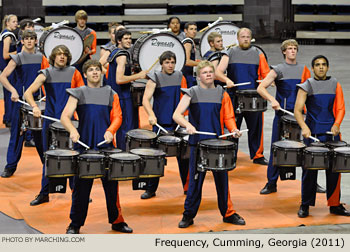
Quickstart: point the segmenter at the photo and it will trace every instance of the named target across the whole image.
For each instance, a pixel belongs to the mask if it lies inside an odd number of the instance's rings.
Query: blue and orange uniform
[[[262,51],[253,46],[245,50],[238,47],[233,47],[224,52],[229,58],[227,70],[227,77],[235,83],[251,82],[250,84],[231,88],[227,91],[232,100],[232,104],[236,107],[237,105],[235,99],[236,90],[257,89],[257,80],[265,78],[269,71],[269,67]],[[248,135],[248,141],[250,154],[250,158],[253,159],[263,158],[263,112],[243,112],[239,114],[236,114],[236,119],[237,127],[240,129],[243,119],[244,118],[249,130]]]
[[[10,60],[11,59],[4,59],[3,50],[4,43],[3,42],[5,38],[10,37],[11,39],[9,50],[10,54],[12,52],[16,52],[16,37],[14,33],[6,29],[5,29],[1,32],[0,39],[0,71],[3,71],[7,65]],[[3,87],[4,101],[4,108],[3,123],[9,123],[11,122],[12,114],[13,114],[12,109],[13,103],[11,100],[11,94],[7,89]],[[15,76],[13,72],[8,78],[9,82],[11,83],[15,83]]]
[[[316,136],[321,142],[331,141],[333,137],[325,132],[330,131],[333,125],[340,127],[345,113],[345,106],[342,88],[339,82],[334,77],[327,77],[326,80],[317,80],[313,78],[310,78],[303,83],[296,85],[307,93],[307,98],[305,103],[307,111],[305,121],[311,132],[312,136]],[[315,205],[317,181],[318,170],[303,169],[302,176],[302,205],[313,206]],[[340,206],[340,185],[341,177],[340,173],[333,172],[331,168],[326,170],[326,182],[327,202],[328,206]],[[309,138],[304,140],[306,145],[310,145],[311,141]],[[337,141],[341,140],[339,135],[333,138]]]
[[[67,93],[78,100],[76,111],[80,120],[85,123],[80,123],[78,127],[78,131],[80,135],[80,140],[85,143],[93,149],[113,147],[112,143],[97,147],[97,144],[103,140],[105,132],[108,131],[114,135],[122,122],[122,115],[118,95],[112,90],[110,86],[106,86],[99,88],[93,88],[85,86],[79,88],[71,89],[67,89]],[[71,226],[78,228],[84,225],[88,210],[90,193],[93,183],[93,179],[80,179],[77,175],[74,180],[74,188],[72,196],[72,203],[70,215],[71,222]],[[116,224],[124,222],[120,208],[118,190],[118,181],[109,180],[105,177],[101,179],[105,194],[109,223]],[[75,144],[74,148],[81,152],[85,150],[79,144]]]
[[[205,89],[198,85],[189,89],[184,89],[183,92],[191,98],[189,108],[189,122],[199,131],[213,132],[218,135],[222,135],[224,131],[224,124],[230,132],[238,127],[236,127],[234,112],[231,101],[229,96],[220,85],[215,88]],[[198,211],[200,205],[202,194],[202,188],[206,173],[204,172],[197,171],[197,160],[196,151],[198,142],[205,139],[216,138],[213,136],[196,134],[189,137],[190,150],[189,171],[189,186],[184,206],[185,210],[183,215],[189,218],[194,218]],[[224,171],[217,172],[213,170],[213,174],[218,197],[218,204],[221,215],[225,218],[232,216],[235,212],[230,196],[229,184],[228,181],[228,172]]]
[[[81,75],[77,69],[72,66],[68,66],[63,68],[59,68],[52,66],[48,68],[40,71],[40,74],[43,74],[46,78],[44,85],[44,87],[46,94],[46,105],[44,115],[58,119],[60,119],[63,110],[67,102],[69,97],[65,90],[68,88],[74,88],[84,86],[84,83]],[[43,152],[47,151],[49,146],[49,141],[48,137],[49,131],[49,127],[53,122],[44,118],[42,133],[43,148]],[[42,174],[41,188],[40,195],[49,195],[49,179],[45,175],[45,166],[44,164]]]
[[[117,83],[116,79],[117,63],[117,57],[122,56],[126,56],[127,61],[124,74],[129,77],[132,73],[131,68],[131,58],[129,52],[126,50],[121,49],[117,47],[113,50],[108,59],[109,65],[107,84],[118,94],[123,116],[123,120],[122,124],[116,133],[116,137],[117,147],[125,151],[126,151],[126,133],[130,130],[135,129],[139,127],[139,120],[138,109],[134,109],[132,99],[130,88],[131,86],[131,82],[122,84]]]
[[[182,96],[181,88],[187,88],[186,79],[180,71],[175,71],[170,75],[157,70],[147,76],[156,84],[156,87],[153,96],[153,110],[157,119],[157,123],[167,130],[170,131],[174,131],[177,125],[172,118],[174,112]],[[177,156],[178,163],[180,176],[182,183],[185,193],[188,189],[188,159],[183,160],[180,156]],[[155,192],[157,190],[159,182],[159,178],[151,178],[146,188],[147,191]],[[153,131],[158,132],[159,128],[153,125]]]
[[[197,83],[196,78],[194,74],[194,70],[192,66],[188,66],[184,65],[182,71],[183,75],[185,76],[188,88],[189,88],[198,84]],[[190,59],[194,61],[195,61],[195,52],[196,54],[195,47],[195,42],[190,38],[185,38],[182,42],[183,44],[190,43],[192,47],[191,48]]]
[[[303,83],[309,78],[311,77],[310,71],[305,65],[297,64],[292,64],[282,63],[275,66],[272,66],[272,68],[275,72],[277,76],[275,80],[276,90],[276,99],[279,103],[281,107],[293,113],[294,109],[295,103],[298,90],[297,84]],[[275,111],[275,115],[272,126],[271,149],[270,153],[272,153],[272,144],[280,139],[279,130],[281,119],[283,113],[279,111]],[[268,184],[276,184],[278,179],[279,173],[278,167],[272,165],[273,155],[270,156],[267,172]]]
[[[40,52],[36,52],[32,54],[26,52],[22,52],[15,55],[10,56],[12,60],[16,63],[16,67],[14,73],[16,76],[16,83],[12,86],[14,86],[19,96],[23,96],[23,91],[27,90],[27,89],[36,78],[38,74],[39,70],[49,67],[49,64],[45,56]],[[18,102],[13,104],[12,112],[11,131],[9,144],[7,152],[7,163],[4,169],[14,172],[21,157],[24,139],[25,135],[23,131],[21,134],[21,125],[20,112],[21,104]],[[42,163],[44,163],[43,156],[42,140],[41,135],[41,131],[32,131],[35,143],[36,148]],[[37,97],[37,94],[34,94],[34,97]]]

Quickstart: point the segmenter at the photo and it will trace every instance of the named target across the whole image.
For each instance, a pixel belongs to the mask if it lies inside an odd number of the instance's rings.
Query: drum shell
[[[304,169],[313,170],[326,170],[329,168],[330,160],[330,151],[326,152],[311,152],[309,148],[305,148],[303,151],[303,167]]]
[[[33,131],[38,131],[42,130],[42,128],[44,120],[42,117],[34,117],[33,115],[29,114],[30,109],[29,111],[26,107],[21,107],[21,112],[22,116],[21,116],[26,128]],[[41,113],[44,114],[45,109],[41,109]]]
[[[301,129],[300,127],[296,121],[289,120],[289,118],[285,116],[282,116],[280,122],[280,140],[286,139],[296,141],[301,141]]]
[[[157,148],[165,152],[167,157],[172,157],[177,156],[180,152],[181,148],[181,144],[182,140],[180,138],[176,137],[174,138],[178,140],[178,142],[168,142],[162,141],[162,139],[163,138],[159,137],[157,139]]]
[[[106,166],[105,162],[105,158],[102,154],[100,157],[94,156],[96,157],[89,157],[80,155],[78,158],[78,172],[79,178],[86,179],[88,179],[101,178],[105,176],[105,170]]]
[[[257,90],[237,90],[236,93],[237,107],[236,111],[237,113],[248,112],[263,112],[267,110],[267,101],[260,96],[256,91]]]
[[[303,149],[304,148],[297,149],[281,148],[274,145],[272,145],[273,157],[273,166],[280,166],[293,167],[300,166],[302,165]]]
[[[337,152],[336,149],[333,152],[331,161],[332,165],[332,172],[339,173],[350,173],[350,154],[340,153]]]
[[[74,145],[73,141],[70,138],[70,133],[63,128],[57,127],[56,128],[54,124],[50,124],[49,129],[50,135],[50,146],[51,146],[56,149],[56,148],[61,149],[73,149]],[[72,122],[76,129],[78,126],[78,122],[76,121],[74,121]]]
[[[181,143],[180,154],[180,158],[183,159],[189,159],[190,157],[190,146],[188,140],[182,139]]]
[[[132,99],[134,107],[142,106],[142,102],[145,89],[146,85],[145,83],[138,82],[134,82],[133,84],[132,82],[130,89],[132,97]]]
[[[120,153],[123,151],[121,149],[113,148],[114,149],[110,148],[112,149],[100,149],[100,153],[102,153],[105,157],[106,170],[107,169],[109,169],[109,160],[110,162],[109,156],[113,154]]]
[[[157,136],[155,134],[154,137],[146,139],[138,138],[135,136],[131,136],[128,131],[126,135],[126,150],[129,151],[133,149],[140,148],[147,148],[154,147],[156,144],[156,140]]]
[[[76,175],[77,171],[77,156],[73,156],[65,157],[60,156],[48,155],[46,151],[44,154],[45,162],[45,176],[54,178],[55,177],[71,177]]]
[[[116,180],[120,181],[127,180],[131,180],[139,177],[141,169],[141,158],[137,160],[124,160],[116,159],[109,157],[109,166],[108,179],[111,180]]]
[[[162,155],[154,156],[156,155],[145,155],[138,153],[133,153],[133,150],[131,150],[131,153],[138,155],[141,157],[141,169],[139,177],[141,178],[145,178],[160,177],[164,176],[164,168],[167,163],[165,152],[164,155]]]

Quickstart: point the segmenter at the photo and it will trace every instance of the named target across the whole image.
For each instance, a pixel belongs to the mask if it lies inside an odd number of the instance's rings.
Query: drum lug
[[[287,158],[287,151],[285,149],[284,154],[284,160],[288,159]]]
[[[313,166],[314,162],[314,154],[312,152],[311,159],[311,163]]]
[[[124,172],[124,162],[121,162],[121,172]],[[133,163],[133,170],[135,168]]]
[[[58,156],[57,163],[57,167],[59,171],[61,168],[61,164],[60,159]]]

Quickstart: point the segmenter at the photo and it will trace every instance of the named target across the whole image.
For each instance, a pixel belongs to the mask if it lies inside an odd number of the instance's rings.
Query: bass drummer
[[[195,60],[196,54],[196,46],[194,40],[196,36],[197,32],[197,26],[195,22],[189,22],[184,25],[184,30],[186,37],[182,42],[184,46],[185,50],[186,58],[185,66],[183,67],[182,71],[186,79],[186,80],[188,87],[192,87],[193,86],[198,84],[194,75],[194,67],[198,65],[199,62]]]
[[[162,70],[160,71],[157,70],[147,75],[149,79],[146,86],[143,98],[143,105],[148,115],[149,122],[153,127],[153,131],[158,132],[158,127],[154,126],[158,124],[167,130],[174,131],[176,127],[176,123],[173,121],[172,116],[180,100],[181,94],[181,88],[187,88],[186,79],[180,71],[175,70],[176,60],[176,55],[170,51],[165,51],[160,55],[159,60]],[[188,183],[187,179],[188,175],[188,160],[184,160],[179,156],[177,156],[179,171],[185,195],[188,188]],[[160,177],[148,179],[147,185],[145,193],[141,194],[141,199],[147,199],[155,196],[155,193],[158,187]],[[153,97],[153,106],[152,108],[151,101]]]
[[[1,177],[6,178],[11,177],[16,170],[19,161],[21,157],[23,145],[25,139],[25,135],[29,132],[24,132],[21,128],[20,110],[21,104],[17,102],[24,92],[36,78],[39,70],[49,67],[49,64],[45,56],[41,53],[35,50],[37,36],[35,31],[23,31],[21,42],[23,45],[23,51],[15,55],[10,55],[11,59],[6,67],[0,76],[0,81],[3,85],[11,94],[11,100],[18,103],[13,103],[12,118],[9,144],[7,152],[7,163]],[[43,154],[41,131],[30,131],[33,135],[36,148],[42,163],[44,163]],[[9,77],[14,71],[16,78],[16,83],[10,83]],[[34,94],[35,98],[38,96],[38,92]]]
[[[237,35],[239,46],[232,47],[224,53],[216,70],[216,75],[218,80],[225,82],[228,88],[228,92],[232,100],[232,104],[236,107],[235,98],[235,90],[256,89],[257,87],[257,80],[265,78],[269,71],[269,67],[263,53],[257,47],[251,47],[252,31],[247,28],[242,28],[238,30]],[[264,165],[267,165],[267,160],[265,160],[263,153],[263,112],[244,112],[236,115],[236,122],[239,129],[240,128],[244,117],[248,130],[248,141],[250,154],[250,158],[253,159],[253,163]],[[240,86],[236,88],[233,83],[242,83],[245,82],[250,82],[249,85]],[[227,76],[224,74],[227,69]]]

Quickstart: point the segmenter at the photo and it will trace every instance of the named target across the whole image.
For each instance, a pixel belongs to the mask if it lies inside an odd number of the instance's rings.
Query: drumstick
[[[108,142],[108,140],[105,140],[97,144],[98,147]]]
[[[248,85],[252,83],[250,82],[246,82],[242,83],[234,84],[234,87],[239,86]],[[227,88],[227,85],[225,85],[224,88]]]
[[[42,118],[57,122],[60,122],[60,120],[55,118],[43,115],[40,115],[41,118],[42,116]],[[32,115],[34,115],[32,111],[27,112]]]
[[[200,33],[205,31],[209,28],[215,25],[224,19],[221,17],[220,16],[217,20],[212,23],[209,23],[208,26],[205,27],[199,31]]]
[[[308,137],[316,142],[320,142],[320,140],[318,138],[311,136]]]
[[[326,134],[334,135],[333,134],[333,132],[329,131],[327,131]]]
[[[160,129],[166,133],[168,133],[168,131],[161,126],[157,123],[156,122],[156,126]]]
[[[149,72],[157,63],[158,63],[159,59],[158,57],[157,59],[151,66],[147,71]]]
[[[33,20],[32,20],[35,24],[35,22],[39,22],[41,20],[40,16],[39,18],[37,18]]]
[[[208,132],[199,131],[195,131],[195,134],[212,135],[215,136],[218,135],[216,133]]]
[[[291,112],[287,110],[280,108],[278,109],[280,110],[285,113],[286,113],[294,117],[294,114]]]
[[[42,97],[39,101],[40,102],[46,99],[46,96]]]
[[[229,49],[235,46],[238,46],[236,45],[238,44],[235,43],[231,44],[227,46],[226,45],[226,49]]]
[[[220,135],[219,138],[223,138],[229,136],[234,135],[237,133],[235,132],[231,132],[233,133],[223,134],[225,135]],[[239,132],[241,133],[250,131],[247,129],[243,129],[245,130],[240,130]]]
[[[180,127],[180,125],[178,124],[175,130],[176,132]]]

